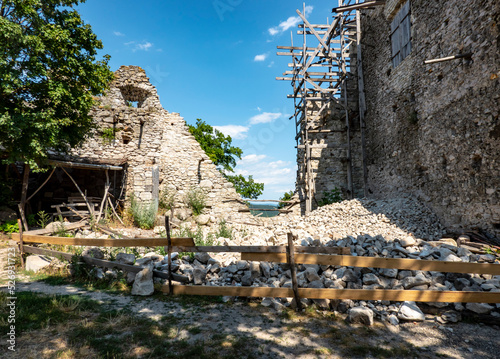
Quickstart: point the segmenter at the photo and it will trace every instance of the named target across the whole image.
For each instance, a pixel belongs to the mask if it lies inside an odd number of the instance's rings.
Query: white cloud
[[[259,54],[261,55],[257,55],[254,57],[254,61],[257,62],[261,62],[266,60],[268,56],[268,54]]]
[[[272,113],[264,112],[264,113],[251,117],[249,121],[250,121],[251,126],[252,125],[263,123],[268,123],[273,121],[281,117],[283,115],[280,113]]]
[[[252,175],[256,182],[264,183],[266,191],[269,190],[276,193],[275,187],[279,188],[280,190],[279,194],[283,194],[285,191],[280,191],[285,185],[290,187],[287,191],[293,189],[295,180],[295,170],[290,162],[282,161],[281,160],[272,162],[264,161],[268,157],[265,155],[252,154],[243,157],[242,160],[238,161],[235,169],[235,173],[245,176]]]
[[[113,34],[116,36],[120,36],[118,37],[126,36],[124,34],[118,31],[114,31]]]
[[[150,42],[145,42],[137,44],[136,49],[137,50],[142,50],[147,51],[154,45]]]
[[[270,68],[271,67],[276,63],[273,61],[270,62],[272,63],[269,63],[268,67]]]
[[[243,156],[241,160],[239,161],[238,162],[239,165],[250,164],[250,163],[254,164],[259,162],[266,158],[268,156],[264,155],[261,155],[252,154],[244,156]]]
[[[223,133],[224,135],[229,136],[233,139],[239,139],[241,140],[246,138],[249,127],[245,126],[233,125],[226,125],[224,126],[212,126],[216,129]]]
[[[268,29],[269,35],[274,36],[284,32],[291,28],[296,26],[302,21],[300,17],[298,16],[294,16],[290,17],[286,20],[281,22],[278,26],[274,27]],[[311,14],[313,10],[313,6],[306,6],[305,9],[305,16]]]
[[[143,41],[142,43],[138,43],[134,41],[132,41],[124,43],[124,45],[129,46],[134,45],[132,49],[133,52],[140,50],[143,51],[147,51],[154,46],[154,44],[148,41]]]

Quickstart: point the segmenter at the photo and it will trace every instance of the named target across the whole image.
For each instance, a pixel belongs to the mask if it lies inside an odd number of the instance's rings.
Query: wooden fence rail
[[[170,238],[170,232],[166,238],[101,239],[50,237],[35,235],[13,235],[13,239],[25,243],[41,243],[63,245],[115,247],[124,247],[143,246],[148,247],[163,246],[168,247],[169,258],[172,250],[182,252],[240,252],[242,260],[288,263],[295,267],[295,264],[312,264],[378,268],[391,268],[407,270],[413,270],[500,275],[500,264],[452,262],[397,258],[364,257],[350,256],[350,249],[337,247],[310,247],[294,246],[289,234],[289,246],[195,246],[193,238]],[[292,276],[292,288],[176,285],[171,284],[171,280],[188,283],[188,277],[173,273],[170,268],[168,272],[154,271],[155,276],[169,280],[169,285],[162,286],[162,291],[167,294],[266,297],[294,297],[296,302],[300,304],[300,298],[321,299],[384,300],[396,301],[500,303],[500,293],[490,292],[441,291],[421,290],[352,289],[332,289],[298,288],[296,276]],[[116,268],[135,273],[142,271],[142,267],[101,260],[89,257],[81,257],[86,263],[103,267]],[[24,251],[28,253],[40,254],[71,259],[72,254],[27,246],[23,246]]]

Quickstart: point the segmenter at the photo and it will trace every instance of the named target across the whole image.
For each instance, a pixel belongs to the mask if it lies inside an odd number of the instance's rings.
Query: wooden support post
[[[24,230],[29,231],[29,229],[27,221],[25,215],[25,207],[27,200],[26,201],[27,195],[28,185],[30,168],[29,164],[26,163],[24,166],[23,179],[22,188],[21,199],[19,204],[18,207],[23,226],[24,226]]]
[[[170,234],[170,227],[169,218],[167,215],[165,218],[165,226],[168,243],[168,249],[167,247],[168,255],[168,279],[169,293],[171,294],[173,293],[172,280],[172,242]]]
[[[311,151],[309,143],[307,142],[306,142],[305,147],[306,167],[306,186],[307,190],[306,201],[306,214],[310,213],[312,210],[312,180],[311,171],[312,173],[311,166]],[[308,141],[307,128],[306,131],[306,141],[307,141]]]
[[[25,265],[23,256],[24,252],[23,235],[23,226],[21,222],[21,219],[18,219],[19,235],[19,249],[21,261],[21,265],[23,269],[25,269]]]
[[[107,204],[107,200],[109,191],[111,184],[109,180],[109,176],[107,168],[105,171],[106,179],[104,195],[103,197],[99,211],[98,217],[97,218],[96,223],[99,223],[100,220],[104,210],[105,204]],[[93,215],[93,213],[89,214],[92,215]]]
[[[365,117],[366,105],[364,85],[363,68],[362,56],[361,37],[361,26],[360,11],[359,8],[356,12],[357,55],[358,84],[359,102],[359,116],[360,128],[361,144],[362,158],[363,180],[363,189],[364,197],[368,197],[368,184],[367,186],[368,178],[367,169],[366,150],[365,127]]]
[[[90,217],[91,218],[94,220],[95,220],[94,214],[94,210],[93,209],[88,201],[87,197],[82,191],[76,182],[73,178],[64,168],[65,167],[61,167],[61,168],[68,176],[76,187],[80,194],[84,200],[86,204],[89,211]],[[91,220],[91,224],[92,226],[92,222]]]
[[[296,310],[298,311],[302,310],[302,305],[298,291],[298,284],[296,275],[296,271],[294,257],[294,251],[293,236],[290,232],[286,235],[288,236],[287,257],[287,261],[290,267],[292,282],[292,286],[294,294],[294,298],[296,303]]]
[[[117,213],[116,212],[116,211],[110,198],[108,196],[108,201],[111,208],[113,212],[113,213],[115,216],[119,221],[123,226],[124,224],[124,223]]]

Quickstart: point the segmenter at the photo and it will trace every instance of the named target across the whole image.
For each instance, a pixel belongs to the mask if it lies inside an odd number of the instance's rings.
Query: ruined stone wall
[[[98,131],[92,134],[82,147],[65,158],[69,160],[111,164],[123,164],[126,169],[126,187],[125,194],[128,199],[133,194],[139,201],[151,202],[155,196],[154,173],[159,173],[159,192],[168,190],[175,195],[177,205],[183,206],[186,194],[193,188],[202,188],[207,195],[209,213],[214,216],[226,218],[237,213],[240,208],[247,208],[241,201],[232,184],[225,180],[188,130],[186,123],[178,113],[171,113],[162,108],[155,88],[150,83],[143,69],[135,66],[123,66],[115,73],[115,77],[106,96],[100,98],[100,103],[91,113],[98,125]]]
[[[499,121],[500,85],[500,60],[499,41],[500,2],[488,0],[450,0],[446,1],[410,0],[411,12],[411,32],[412,52],[394,69],[391,62],[390,22],[405,1],[391,0],[375,10],[365,10],[362,17],[364,74],[367,104],[366,122],[369,187],[371,195],[380,196],[396,193],[409,193],[425,201],[441,218],[446,225],[467,228],[476,226],[500,236],[500,125]],[[425,60],[472,52],[471,60],[463,59],[425,65]]]

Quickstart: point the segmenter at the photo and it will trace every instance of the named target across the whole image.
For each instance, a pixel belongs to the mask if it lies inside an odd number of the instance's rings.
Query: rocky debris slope
[[[220,245],[285,245],[289,231],[295,235],[295,245],[310,246],[349,247],[352,255],[393,258],[406,258],[463,262],[496,262],[496,256],[492,254],[477,254],[458,246],[454,239],[442,238],[444,230],[433,213],[412,198],[386,200],[351,200],[322,207],[305,217],[292,216],[269,219],[260,226],[233,225],[225,230],[231,234],[214,239]],[[297,269],[298,286],[305,288],[366,289],[381,289],[444,290],[500,292],[500,276],[431,272],[390,269],[382,269],[298,264]],[[174,253],[172,270],[176,273],[189,278],[189,285],[228,286],[292,287],[291,274],[287,264],[241,261],[233,254],[214,254],[200,253],[184,254]],[[314,304],[324,310],[334,310],[345,313],[350,312],[349,317],[353,322],[371,323],[374,317],[396,324],[401,320],[421,321],[426,317],[418,306],[413,302],[399,303],[383,301],[318,300],[303,299],[304,305]],[[500,305],[447,303],[429,303],[430,307],[439,308],[443,313],[441,321],[458,321],[463,310],[500,317]],[[123,253],[116,256],[120,261],[126,257],[126,262],[168,272],[167,258],[157,253],[151,252],[137,256]],[[279,309],[292,305],[291,299],[264,298],[261,304]],[[207,233],[215,229],[198,227],[199,233]],[[134,279],[134,275],[128,274],[130,284]],[[154,278],[158,282],[165,282],[161,279]],[[359,307],[367,308],[353,310]]]

